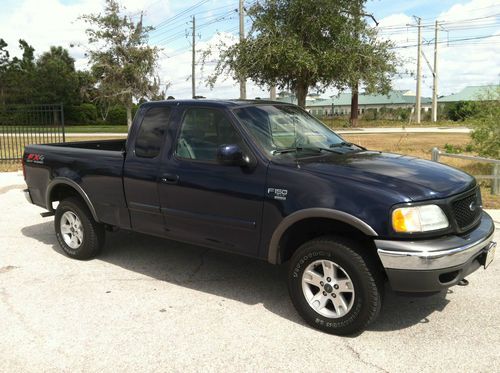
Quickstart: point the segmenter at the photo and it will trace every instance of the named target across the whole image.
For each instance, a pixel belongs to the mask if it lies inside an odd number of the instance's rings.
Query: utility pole
[[[437,121],[437,113],[438,109],[437,100],[438,92],[437,94],[438,86],[438,72],[437,68],[438,62],[438,29],[439,25],[437,19],[435,22],[435,32],[434,55],[433,79],[433,81],[432,114],[432,121],[435,122]]]
[[[416,17],[418,22],[418,43],[417,68],[417,72],[416,95],[416,121],[419,125],[421,122],[421,46],[422,42],[421,27],[421,17]]]
[[[270,90],[270,100],[271,100],[275,101],[277,97],[276,92],[276,85],[272,84],[274,85],[271,85]]]
[[[244,39],[244,0],[239,0],[239,37],[241,43]],[[244,77],[240,77],[240,99],[246,99],[246,80]]]
[[[193,14],[192,19],[192,98],[194,99],[196,96],[195,72],[195,48],[196,34],[195,29],[196,31],[195,24],[195,17]]]

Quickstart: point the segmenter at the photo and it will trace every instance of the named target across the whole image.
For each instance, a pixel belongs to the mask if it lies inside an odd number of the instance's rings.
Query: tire
[[[381,309],[383,294],[383,277],[376,262],[363,253],[362,249],[354,242],[341,237],[330,237],[318,238],[307,242],[300,246],[291,258],[288,280],[289,293],[292,301],[300,316],[310,325],[318,329],[331,334],[342,335],[352,334],[364,330],[370,323],[376,319]]]
[[[97,255],[101,250],[105,240],[105,233],[103,225],[96,222],[93,218],[88,208],[80,198],[70,197],[61,201],[56,209],[55,218],[55,230],[57,239],[59,244],[67,256],[76,259],[83,260],[91,258]]]

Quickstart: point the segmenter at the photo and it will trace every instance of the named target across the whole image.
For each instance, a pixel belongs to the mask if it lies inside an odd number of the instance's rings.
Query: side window
[[[135,145],[135,155],[139,157],[149,158],[153,158],[159,155],[163,140],[163,136],[168,126],[168,122],[171,109],[168,107],[153,107],[148,110],[145,115],[141,124]]]
[[[200,108],[193,108],[186,111],[181,127],[176,149],[176,155],[181,158],[210,161],[215,161],[218,147],[225,144],[237,144],[242,146],[241,138],[223,112],[214,109]]]

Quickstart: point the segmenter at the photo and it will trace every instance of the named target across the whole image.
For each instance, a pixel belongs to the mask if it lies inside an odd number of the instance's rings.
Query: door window
[[[223,112],[215,109],[201,108],[193,108],[187,110],[183,119],[176,149],[176,155],[181,158],[208,161],[215,161],[217,150],[220,145],[237,144],[242,146],[242,142],[240,137],[233,126]]]

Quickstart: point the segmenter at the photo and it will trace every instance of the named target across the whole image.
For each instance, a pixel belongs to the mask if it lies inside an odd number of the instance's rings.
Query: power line
[[[182,11],[171,17],[170,17],[156,25],[155,28],[160,28],[184,15],[189,14],[195,9],[203,5],[209,1],[210,0],[202,0],[190,7]]]
[[[156,44],[163,45],[161,44],[166,44],[177,39],[178,38],[186,34],[186,30],[183,30],[176,33],[170,35],[156,42]],[[219,17],[219,18],[206,22],[198,26],[197,29],[198,31],[205,28],[209,26],[223,21],[226,20],[232,19],[234,17]]]
[[[481,17],[461,19],[457,20],[444,21],[444,20],[439,21],[441,25],[448,26],[456,24],[462,25],[464,23],[468,23],[488,19],[492,18],[496,18],[500,16],[500,12],[496,14]],[[383,31],[388,30],[392,31],[401,30],[405,30],[411,27],[410,25],[407,24],[403,25],[399,25],[381,26],[377,29]],[[421,27],[431,29],[433,30],[434,25],[432,22],[427,24],[422,24]]]
[[[437,44],[446,44],[459,42],[463,41],[476,40],[489,38],[500,37],[500,33],[496,35],[488,35],[473,37],[464,38],[452,39],[437,42],[439,43]],[[410,45],[396,46],[391,49],[399,49],[412,48],[418,46],[418,44],[412,44],[414,45]],[[430,42],[428,42],[424,45],[430,45]]]
[[[229,11],[231,12],[226,12],[211,16],[209,17],[213,17],[213,19],[206,22],[201,25],[197,28],[201,28],[209,25],[215,23],[225,20],[231,19],[230,15],[233,15],[233,11]],[[153,36],[153,39],[163,36],[165,37],[161,40],[164,41],[175,35],[181,34],[184,32],[180,31],[173,34],[167,35],[170,33],[180,28],[177,26],[167,30],[163,30],[162,32]],[[205,19],[209,18],[207,15],[206,17],[202,17]],[[198,16],[197,19],[199,19]]]
[[[158,28],[155,29],[155,37],[157,37],[168,33],[175,30],[176,29],[183,23],[187,23],[192,15],[196,16],[197,18],[201,20],[203,19],[219,17],[233,12],[235,10],[226,11],[228,10],[221,12],[215,14],[202,16],[203,17],[198,17],[199,14],[204,14],[207,12],[202,12],[194,13],[185,17],[179,19],[171,24],[166,25],[162,26],[164,27],[169,26],[169,28],[161,30],[161,32],[157,32],[163,27]]]

